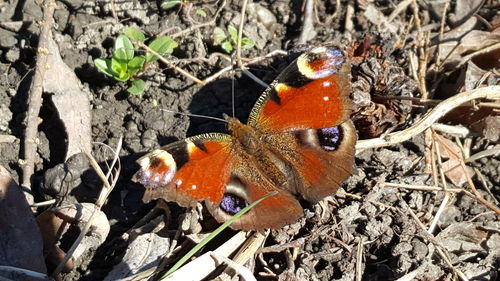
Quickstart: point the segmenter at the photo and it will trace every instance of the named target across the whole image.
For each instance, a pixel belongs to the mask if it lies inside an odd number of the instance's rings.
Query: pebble
[[[6,48],[10,48],[14,47],[17,43],[18,42],[16,38],[15,37],[15,33],[2,29],[0,29],[0,38],[2,38],[2,40],[0,42],[0,46]]]
[[[12,119],[13,116],[11,112],[6,104],[0,104],[0,131],[6,132],[7,131],[9,127],[9,123]]]
[[[9,62],[14,62],[20,59],[20,53],[19,49],[15,48],[10,48],[5,55],[6,60]]]
[[[127,131],[132,132],[137,132],[139,131],[138,128],[137,124],[133,121],[128,121],[127,123],[126,121],[125,127]]]
[[[149,148],[153,148],[157,143],[157,138],[156,131],[149,129],[142,134],[141,142],[144,147]]]

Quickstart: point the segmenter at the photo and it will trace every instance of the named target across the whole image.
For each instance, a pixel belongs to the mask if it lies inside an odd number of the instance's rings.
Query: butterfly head
[[[252,154],[259,150],[261,144],[259,140],[258,134],[253,127],[242,123],[235,118],[228,118],[228,129],[233,137],[233,140],[239,143],[244,150],[248,153]]]

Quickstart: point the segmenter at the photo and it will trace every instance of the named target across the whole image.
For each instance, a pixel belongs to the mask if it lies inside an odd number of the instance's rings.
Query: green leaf
[[[217,45],[221,44],[227,37],[223,29],[219,27],[215,27],[214,30],[213,36],[214,44]]]
[[[227,53],[231,53],[233,49],[233,47],[231,43],[232,42],[226,41],[224,41],[221,46]]]
[[[114,57],[111,60],[111,68],[114,73],[115,73],[113,76],[116,80],[121,81],[127,81],[130,77],[128,73],[127,72],[127,64],[122,62],[122,61]]]
[[[145,82],[141,79],[134,79],[131,84],[131,85],[127,90],[131,95],[140,96],[144,91],[145,86]]]
[[[230,25],[228,27],[228,32],[230,35],[231,40],[236,44],[238,36],[238,32],[236,28],[234,26]]]
[[[207,13],[202,9],[200,8],[196,10],[196,14],[204,18],[207,17]]]
[[[119,35],[115,42],[115,46],[114,48],[115,52],[119,50],[124,50],[126,57],[125,55],[126,60],[129,60],[133,58],[134,56],[134,48],[132,43],[128,37],[124,35]]]
[[[144,56],[138,56],[129,61],[127,66],[128,68],[128,74],[131,76],[135,75],[137,73],[143,69],[144,65],[146,60]]]
[[[112,70],[110,64],[111,64],[111,60],[109,59],[105,59],[97,58],[93,60],[94,64],[98,70],[108,76],[113,77],[115,76],[115,74]]]
[[[163,36],[156,39],[152,42],[149,45],[149,47],[161,55],[168,53],[172,53],[174,48],[178,47],[178,43],[170,37],[168,36]],[[147,62],[157,60],[157,58],[152,54],[147,52],[146,56],[146,60]]]
[[[254,41],[247,37],[243,37],[242,40],[242,44],[241,42],[242,49],[250,49],[254,47],[255,43]]]
[[[177,5],[182,3],[182,1],[180,0],[164,0],[162,4],[161,3],[161,8],[164,9],[169,9]]]
[[[145,36],[143,32],[137,29],[131,28],[125,28],[124,33],[129,39],[133,41],[144,42],[145,40]]]
[[[128,55],[125,49],[122,48],[114,50],[113,54],[113,58],[123,64],[127,64],[130,59],[128,59]]]

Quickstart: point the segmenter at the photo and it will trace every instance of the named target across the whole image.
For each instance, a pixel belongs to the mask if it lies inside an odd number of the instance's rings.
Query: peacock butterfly
[[[225,116],[230,134],[216,133],[202,134],[169,144],[146,155],[139,159],[140,170],[134,175],[133,180],[144,185],[146,189],[143,200],[147,202],[159,198],[176,202],[183,207],[192,206],[203,199],[211,214],[220,222],[225,221],[252,202],[273,191],[277,191],[277,195],[269,197],[233,223],[231,228],[248,230],[277,229],[296,221],[303,212],[299,199],[315,202],[336,192],[337,188],[352,171],[357,135],[353,124],[349,117],[351,109],[349,73],[350,65],[344,53],[334,45],[315,48],[301,55],[283,71],[257,101],[252,110],[246,125],[234,118]]]

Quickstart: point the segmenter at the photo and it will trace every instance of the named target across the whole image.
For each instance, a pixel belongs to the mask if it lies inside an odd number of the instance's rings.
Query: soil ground
[[[283,229],[271,231],[263,246],[267,251],[246,263],[258,280],[404,280],[457,280],[462,272],[470,280],[496,280],[500,263],[500,226],[498,210],[500,195],[499,117],[497,109],[468,106],[465,112],[448,115],[439,122],[454,126],[458,124],[471,130],[463,137],[440,132],[418,134],[403,142],[386,147],[365,149],[357,154],[355,172],[335,195],[315,205],[304,203],[305,215],[296,223]],[[115,40],[127,26],[140,29],[150,38],[162,33],[171,36],[180,44],[167,59],[203,81],[231,64],[230,58],[236,58],[213,43],[214,27],[239,26],[243,1],[184,1],[171,9],[160,9],[161,1],[69,1],[57,2],[52,33],[64,62],[76,75],[90,102],[90,140],[114,147],[123,136],[123,148],[120,152],[121,172],[115,188],[103,208],[111,228],[106,240],[75,261],[74,269],[59,276],[63,280],[103,280],[120,263],[137,234],[135,226],[155,205],[142,203],[143,187],[130,180],[139,167],[134,162],[147,152],[176,140],[201,133],[225,131],[224,123],[208,119],[174,114],[161,109],[218,117],[231,113],[234,105],[236,117],[245,122],[251,107],[265,88],[240,71],[227,71],[203,87],[163,63],[145,74],[146,88],[143,96],[131,96],[126,90],[127,84],[105,76],[94,67],[93,58],[110,58]],[[353,115],[361,139],[370,139],[413,126],[430,109],[441,101],[465,90],[473,83],[475,88],[498,85],[498,52],[486,53],[494,66],[486,66],[479,61],[466,60],[464,64],[444,63],[436,71],[436,43],[441,36],[447,36],[473,18],[481,18],[469,30],[495,34],[499,4],[489,0],[476,7],[476,1],[450,1],[441,20],[446,0],[436,4],[384,1],[314,1],[311,17],[312,27],[302,41],[307,15],[306,1],[249,1],[243,34],[255,41],[255,47],[242,51],[242,57],[252,59],[280,50],[289,51],[289,55],[275,55],[248,65],[248,70],[268,85],[302,50],[331,41],[352,50],[353,98],[357,108]],[[22,164],[28,96],[36,61],[42,15],[41,5],[32,0],[13,0],[0,3],[0,135],[0,163],[19,184],[22,180]],[[36,202],[56,198],[54,206],[95,201],[102,184],[86,161],[75,180],[68,183],[67,193],[50,188],[67,167],[62,165],[68,156],[65,142],[67,126],[61,119],[51,93],[45,92],[43,96],[32,187]],[[449,192],[409,189],[404,186],[443,186],[439,171],[442,163],[431,157],[429,143],[437,143],[464,148],[469,156],[486,151],[486,155],[467,163],[470,180],[450,173],[444,174],[447,187],[467,190],[471,194],[471,183],[477,188],[477,195],[469,196],[463,192]],[[189,234],[199,235],[214,230],[214,222],[207,213],[195,226],[182,228],[185,209],[169,201],[170,216],[166,215],[161,228],[149,231],[168,240],[166,248],[174,241],[183,247],[191,247]],[[429,51],[421,82],[411,69],[422,60],[421,50]],[[492,39],[485,35],[485,40],[470,41],[478,45],[456,55],[459,59],[486,46],[479,44]],[[203,252],[214,249],[237,231],[227,230]],[[422,103],[422,81],[434,103]],[[104,168],[101,146],[95,144],[92,150]],[[437,216],[437,226],[431,235],[425,232]],[[179,254],[175,252],[165,264],[168,268]],[[446,154],[441,162],[458,160]],[[35,217],[48,208],[44,207],[34,210]],[[482,198],[493,206],[488,206],[473,196]],[[385,183],[401,184],[390,188]],[[423,230],[415,218],[424,224]],[[480,75],[469,72],[474,68]],[[67,250],[63,240],[60,247]]]

